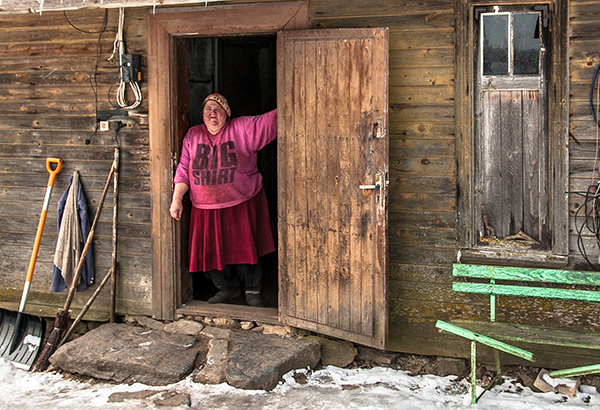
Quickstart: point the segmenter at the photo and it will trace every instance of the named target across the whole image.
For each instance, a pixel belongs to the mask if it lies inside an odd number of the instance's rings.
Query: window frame
[[[480,31],[475,25],[480,23],[477,14],[481,12],[481,7],[490,5],[479,0],[457,2],[456,47],[457,51],[456,90],[456,142],[457,164],[457,243],[459,247],[458,260],[477,263],[484,259],[489,263],[516,264],[526,266],[565,266],[568,262],[568,67],[567,43],[568,39],[568,5],[566,0],[555,0],[543,3],[533,2],[526,5],[544,13],[542,17],[553,24],[552,36],[547,44],[549,55],[547,79],[548,95],[547,127],[548,131],[548,191],[549,226],[552,233],[548,250],[540,251],[529,249],[516,251],[502,246],[496,247],[478,245],[478,229],[481,211],[475,200],[475,136],[477,89],[476,83],[481,78],[476,62],[476,34]],[[500,1],[500,5],[512,5]]]

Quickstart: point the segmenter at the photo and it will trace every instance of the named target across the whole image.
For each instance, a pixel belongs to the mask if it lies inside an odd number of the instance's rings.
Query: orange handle
[[[60,171],[62,167],[62,159],[50,157],[46,159],[46,168],[50,175],[49,179],[48,186],[53,187],[55,178],[56,176]],[[52,165],[52,163],[56,164],[56,167],[53,171],[51,163]]]
[[[46,218],[51,192],[56,176],[60,171],[62,167],[62,160],[58,158],[46,158],[46,167],[49,173],[49,179],[44,202],[38,225],[38,229],[37,230],[26,278],[26,289],[23,293],[21,305],[24,309],[28,290],[28,283],[31,282],[37,258],[39,248],[41,241],[42,234]],[[52,164],[56,164],[56,168],[52,170]]]

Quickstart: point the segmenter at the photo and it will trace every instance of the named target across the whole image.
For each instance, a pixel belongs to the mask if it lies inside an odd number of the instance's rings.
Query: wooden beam
[[[127,8],[154,7],[159,6],[196,5],[204,5],[218,1],[223,2],[228,0],[106,0],[93,2],[82,0],[46,0],[42,1],[36,0],[2,0],[0,3],[0,14],[42,13],[45,11],[62,11],[67,10],[90,9]]]

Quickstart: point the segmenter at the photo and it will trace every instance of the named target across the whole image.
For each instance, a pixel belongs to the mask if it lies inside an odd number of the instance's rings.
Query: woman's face
[[[225,111],[220,104],[214,101],[208,100],[203,109],[203,117],[204,123],[210,133],[214,135],[216,134],[223,128],[227,121],[227,116]]]

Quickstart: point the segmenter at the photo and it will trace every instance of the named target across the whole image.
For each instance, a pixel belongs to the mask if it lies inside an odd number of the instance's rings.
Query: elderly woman
[[[192,206],[190,221],[189,254],[189,272],[205,272],[219,291],[207,303],[222,303],[237,298],[244,288],[247,305],[263,306],[260,290],[262,285],[262,270],[258,258],[275,250],[266,197],[257,164],[257,152],[277,137],[276,110],[257,116],[248,116],[231,119],[231,112],[227,101],[223,95],[214,93],[205,98],[203,105],[203,124],[191,127],[184,138],[180,160],[174,180],[175,187],[170,212],[171,216],[177,220],[181,220],[183,195],[189,190]]]

